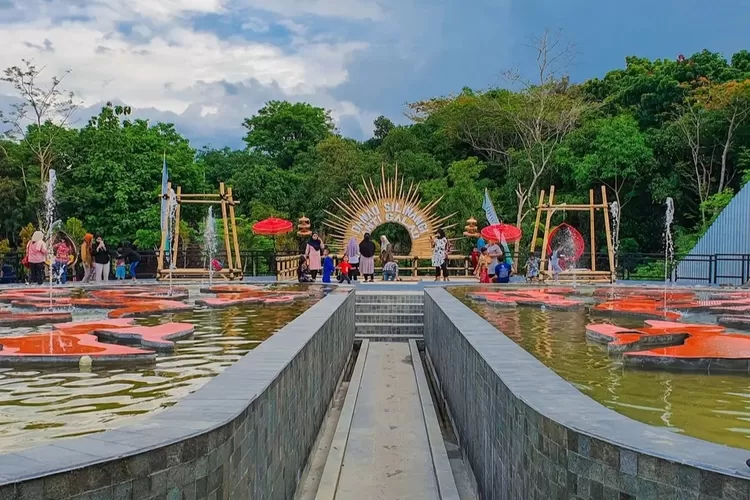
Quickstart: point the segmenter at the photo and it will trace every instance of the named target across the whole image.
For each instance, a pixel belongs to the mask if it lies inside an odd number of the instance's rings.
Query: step
[[[422,304],[424,303],[424,296],[423,292],[398,292],[396,293],[388,291],[374,291],[364,292],[356,291],[355,294],[357,304],[364,303],[399,303]]]
[[[424,315],[421,313],[392,313],[388,312],[372,313],[359,312],[358,307],[355,316],[355,323],[360,324],[390,323],[403,324],[423,324]]]
[[[379,336],[406,335],[423,335],[424,328],[422,323],[355,323],[355,335],[375,335]]]
[[[396,314],[419,314],[423,313],[424,305],[420,303],[395,303],[393,302],[377,303],[364,302],[356,304],[356,312],[361,313],[373,313]]]
[[[359,340],[368,340],[374,342],[407,342],[411,340],[419,341],[423,340],[423,336],[420,334],[395,334],[391,335],[369,334],[358,334],[354,337]]]

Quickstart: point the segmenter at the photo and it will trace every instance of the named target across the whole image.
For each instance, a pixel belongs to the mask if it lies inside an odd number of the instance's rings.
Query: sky
[[[171,122],[197,146],[242,147],[242,121],[273,99],[308,102],[331,110],[340,133],[360,140],[371,137],[375,117],[385,115],[397,123],[407,123],[404,113],[407,102],[458,92],[465,86],[480,89],[503,84],[502,72],[513,67],[530,76],[534,55],[528,47],[529,38],[551,28],[576,46],[577,57],[570,69],[574,82],[604,75],[609,70],[623,66],[626,55],[671,59],[707,48],[729,56],[740,49],[750,49],[750,34],[745,25],[750,16],[750,3],[745,0],[631,0],[625,3],[606,0],[267,0],[0,0],[0,68],[19,64],[22,58],[33,60],[47,78],[70,71],[63,84],[84,104],[73,121],[81,127],[107,100],[131,105],[135,117]],[[0,110],[12,103],[12,88],[0,83]]]

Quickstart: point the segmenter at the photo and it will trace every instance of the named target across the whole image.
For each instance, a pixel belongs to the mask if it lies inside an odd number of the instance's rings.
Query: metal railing
[[[623,253],[617,259],[617,280],[644,281],[664,281],[666,275],[667,281],[709,285],[725,283],[743,284],[750,280],[750,254],[677,255],[673,266],[665,272],[665,259],[663,254]],[[299,256],[296,252],[277,252],[266,250],[247,250],[241,252],[243,275],[254,277],[265,276],[282,280],[295,279]],[[401,278],[429,277],[436,275],[430,258],[421,258],[413,256],[395,256]],[[29,271],[22,265],[23,253],[12,252],[0,256],[5,277],[0,277],[0,283],[25,281]],[[474,276],[470,256],[454,254],[448,257],[448,268],[450,276],[461,277]],[[140,251],[141,261],[137,269],[137,278],[155,278],[157,271],[158,251]],[[179,253],[177,264],[181,267],[205,268],[207,264],[205,257],[198,248],[192,247]],[[608,269],[608,257],[606,253],[596,254],[596,265],[598,270]],[[74,281],[82,277],[81,264],[68,271],[68,281]],[[579,263],[591,263],[590,254],[585,254],[579,259]],[[383,271],[376,256],[376,275]],[[222,262],[226,255],[219,252],[215,257]],[[519,274],[523,274],[523,259],[520,264]],[[113,264],[110,271],[114,277],[115,268]]]

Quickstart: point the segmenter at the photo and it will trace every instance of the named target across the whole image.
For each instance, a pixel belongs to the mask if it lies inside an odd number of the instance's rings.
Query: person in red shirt
[[[350,273],[353,267],[349,262],[349,258],[347,254],[344,254],[341,261],[337,267],[339,270],[338,282],[342,284],[345,280],[349,284],[351,284]]]
[[[476,274],[478,264],[479,262],[480,253],[477,247],[476,247],[472,250],[471,254],[470,259],[471,257],[472,272]]]

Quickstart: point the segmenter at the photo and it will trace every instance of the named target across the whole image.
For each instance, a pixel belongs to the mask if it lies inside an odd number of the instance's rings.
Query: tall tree
[[[322,108],[315,107],[306,103],[291,103],[287,101],[271,101],[254,116],[245,120],[243,125],[248,131],[244,139],[249,148],[267,155],[281,168],[290,168],[298,154],[312,149],[319,142],[335,131],[330,112]]]
[[[62,84],[67,72],[60,76],[53,76],[47,85],[39,81],[44,68],[39,68],[27,60],[23,60],[23,66],[12,66],[5,69],[0,81],[12,85],[20,101],[13,104],[11,112],[6,115],[0,113],[0,120],[10,128],[5,132],[8,138],[24,142],[32,152],[39,166],[39,178],[42,185],[47,181],[49,173],[59,153],[54,147],[58,137],[64,130],[79,105],[73,93],[63,90]],[[21,173],[24,186],[28,193],[29,185],[23,167]]]

